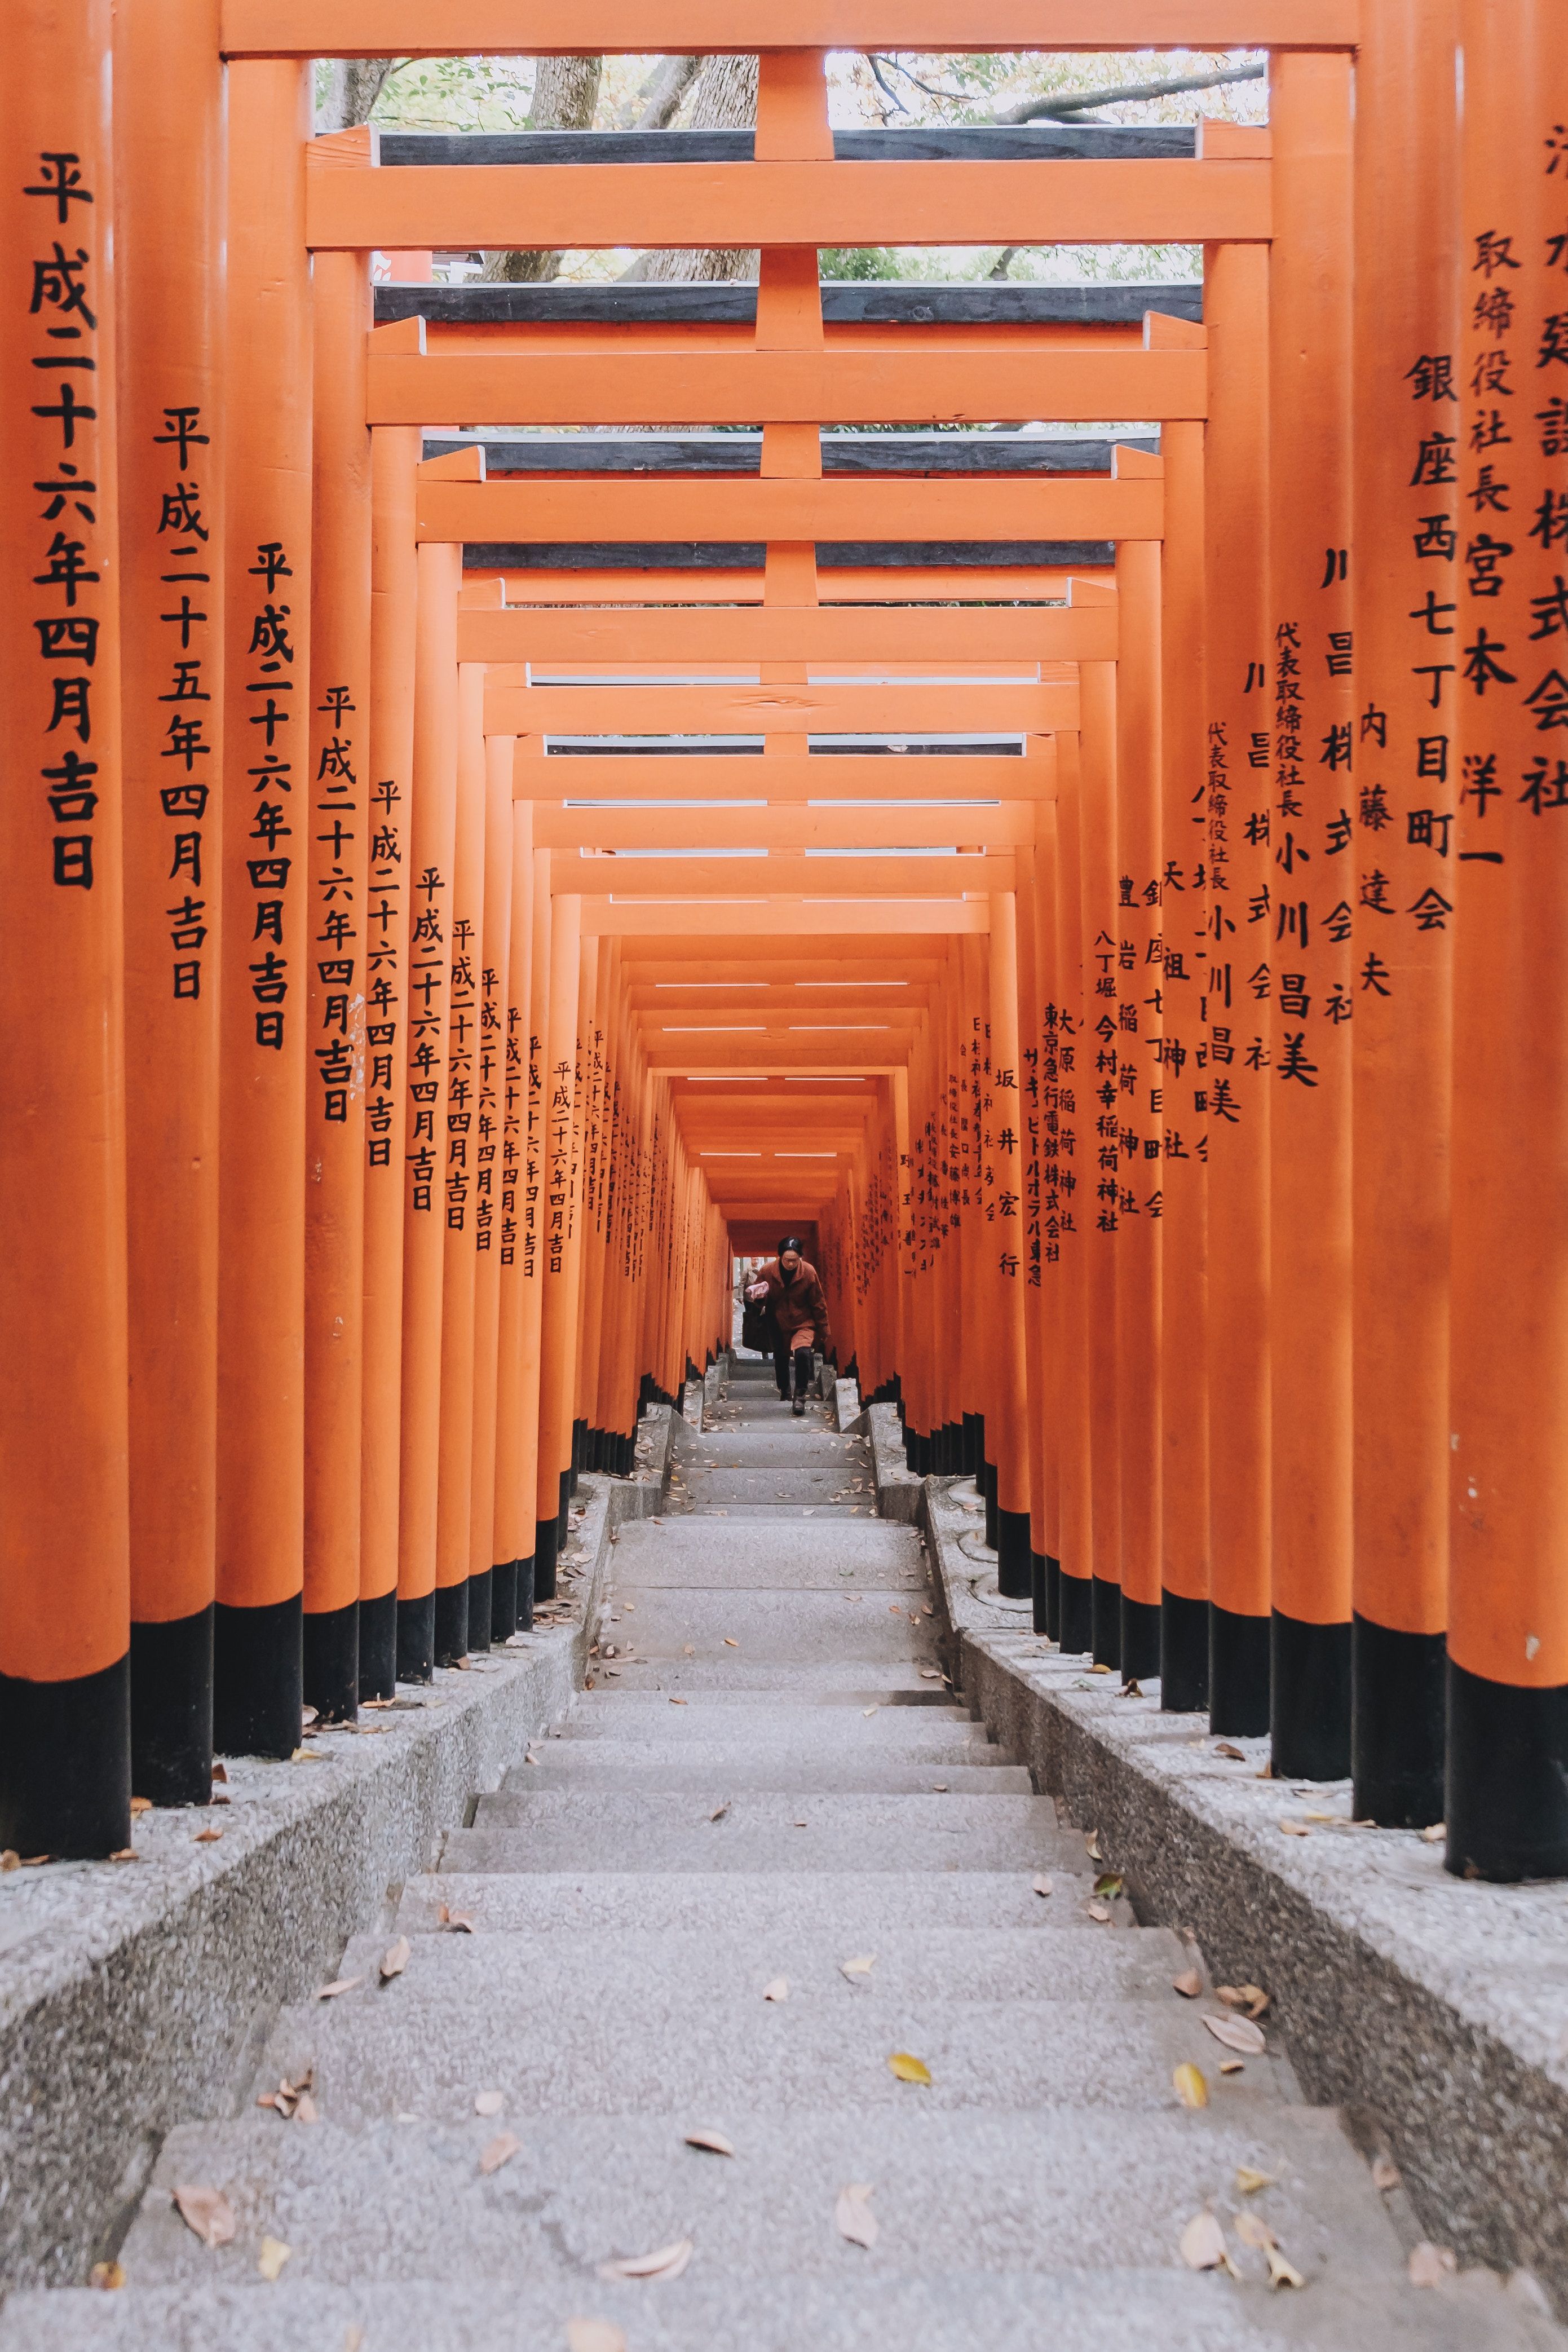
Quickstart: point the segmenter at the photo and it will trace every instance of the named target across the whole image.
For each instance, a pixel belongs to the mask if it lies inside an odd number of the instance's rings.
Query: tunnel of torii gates
[[[729,1344],[734,1258],[802,1228],[828,1289],[838,1365],[900,1412],[910,1466],[983,1482],[1004,1592],[1033,1592],[1039,1629],[1235,1736],[1270,1733],[1278,1773],[1354,1780],[1359,1816],[1447,1828],[1449,1867],[1491,1879],[1568,1872],[1568,19],[1552,0],[788,0],[766,14],[690,0],[11,0],[1,133],[0,932],[7,950],[0,1163],[0,1843],[26,1858],[123,1849],[131,1797],[204,1803],[216,1749],[287,1756],[308,1703],[329,1717],[512,1633],[549,1593],[577,1471],[627,1472],[638,1417]],[[751,50],[766,29],[756,132],[309,137],[311,56]],[[1124,50],[1178,44],[1269,50],[1270,127],[829,130],[825,50]],[[1202,285],[819,286],[821,246],[1196,245]],[[757,286],[434,285],[433,251],[756,247]]]

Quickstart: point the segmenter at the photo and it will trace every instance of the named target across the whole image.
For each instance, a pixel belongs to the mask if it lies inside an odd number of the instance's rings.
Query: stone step
[[[882,1676],[880,1688],[865,1687],[868,1678],[863,1664],[854,1668],[852,1679],[835,1669],[803,1676],[798,1685],[778,1679],[765,1685],[745,1681],[737,1667],[732,1678],[687,1694],[682,1704],[693,1709],[692,1720],[719,1721],[719,1710],[743,1707],[758,1721],[793,1712],[814,1717],[834,1714],[914,1708],[929,1719],[948,1719],[956,1711],[973,1722],[969,1710],[956,1708],[952,1688],[940,1679],[929,1679],[917,1669]],[[670,1696],[657,1690],[631,1688],[619,1692],[601,1686],[584,1692],[579,1706],[640,1706],[649,1711],[645,1719],[674,1722]]]
[[[931,1589],[930,1564],[916,1529],[862,1515],[859,1520],[842,1519],[818,1529],[790,1518],[776,1521],[765,1537],[753,1526],[739,1537],[687,1517],[629,1521],[618,1530],[612,1555],[612,1584],[617,1591],[653,1582],[709,1587],[758,1583],[769,1588],[833,1589],[845,1572],[852,1582],[879,1570],[915,1580],[927,1591]]]
[[[778,1464],[688,1469],[683,1483],[690,1498],[710,1505],[735,1504],[760,1505],[823,1502],[860,1503],[864,1507],[874,1507],[875,1495],[856,1487],[843,1464]]]
[[[279,2014],[257,2074],[270,2083],[313,2069],[317,2102],[325,2119],[353,2127],[408,2112],[446,2125],[469,2118],[476,2093],[496,2088],[514,2115],[630,2115],[685,2111],[709,2121],[727,2109],[875,2111],[912,2117],[940,2110],[1105,2109],[1177,2112],[1172,2070],[1188,2061],[1202,2067],[1217,2106],[1243,2122],[1291,2090],[1289,2066],[1274,2055],[1247,2059],[1241,2074],[1219,2076],[1219,2051],[1188,2005],[1134,2000],[889,2000],[861,1997],[846,1982],[840,1999],[765,2000],[768,1965],[759,1958],[751,1985],[726,1998],[657,1979],[628,1985],[619,2003],[557,1997],[548,2008],[495,1998],[486,1979],[486,1939],[474,1938],[471,2000],[457,1999],[449,1970],[436,1982],[411,1981],[413,1950],[402,1977]],[[901,2051],[921,2059],[932,2075],[929,2086],[900,2081],[887,2061]]]
[[[441,1864],[445,1869],[474,1866],[467,1857],[486,1848],[489,1866],[526,1871],[593,1867],[622,1871],[785,1871],[923,1869],[937,1873],[1084,1866],[1082,1840],[1059,1829],[1053,1801],[1032,1796],[902,1795],[791,1797],[768,1792],[737,1791],[718,1821],[702,1801],[679,1792],[614,1792],[585,1790],[523,1797],[498,1795],[479,1797],[472,1829],[447,1833]]]
[[[619,1671],[605,1682],[600,1661],[590,1661],[596,1688],[608,1688],[618,1681],[626,1691],[690,1697],[727,1692],[738,1703],[749,1706],[759,1696],[808,1695],[813,1702],[860,1707],[914,1702],[951,1694],[927,1685],[917,1665],[897,1656],[868,1657],[860,1654],[846,1636],[841,1655],[817,1659],[810,1668],[793,1668],[783,1659],[751,1658],[716,1643],[713,1654],[667,1655],[647,1643],[647,1654],[609,1662]],[[937,1670],[934,1638],[930,1654],[934,1672]]]
[[[586,2289],[604,2259],[692,2237],[702,2272],[735,2281],[844,2280],[853,2253],[834,2224],[834,2200],[849,2181],[873,2183],[879,2278],[930,2278],[980,2261],[990,2274],[1179,2270],[1182,2229],[1208,2200],[1226,2221],[1243,2206],[1265,2219],[1312,2289],[1326,2280],[1397,2280],[1404,2257],[1365,2169],[1331,2111],[1277,2107],[1247,2122],[1209,2115],[936,2114],[920,2116],[757,2114],[726,2105],[717,2112],[573,2119],[507,2115],[451,2124],[286,2125],[274,2115],[182,2127],[170,2135],[120,2261],[133,2284],[179,2280],[192,2289],[253,2279],[264,2235],[290,2246],[289,2282],[436,2276]],[[179,2217],[171,2192],[188,2181],[222,2190],[237,2222],[231,2246],[205,2249]],[[480,2153],[505,2129],[522,2144],[500,2170],[481,2174]],[[693,2126],[720,2129],[737,2152],[727,2159],[685,2144]],[[1242,2165],[1279,2184],[1243,2199],[1235,2183]]]
[[[629,1737],[663,1742],[732,1739],[752,1748],[775,1742],[798,1743],[811,1752],[832,1742],[870,1753],[910,1742],[961,1740],[971,1746],[990,1744],[989,1732],[942,1686],[925,1684],[917,1705],[903,1693],[887,1705],[794,1704],[785,1696],[722,1692],[694,1695],[684,1707],[672,1708],[667,1698],[651,1693],[586,1691],[547,1737],[576,1743]],[[744,1723],[735,1711],[737,1699],[747,1707]]]
[[[712,1431],[682,1450],[681,1466],[684,1474],[695,1469],[794,1465],[803,1463],[850,1467],[852,1475],[870,1476],[872,1465],[871,1449],[865,1439],[803,1424],[766,1431],[750,1425]]]
[[[653,1736],[622,1738],[610,1734],[586,1738],[538,1738],[529,1752],[538,1759],[537,1767],[515,1766],[504,1776],[503,1786],[525,1789],[532,1782],[534,1769],[565,1770],[595,1767],[681,1769],[734,1768],[737,1771],[826,1769],[928,1771],[941,1766],[971,1770],[1017,1767],[1015,1754],[983,1740],[924,1733],[918,1711],[886,1709],[890,1722],[913,1715],[916,1729],[900,1739],[829,1740],[802,1735],[759,1739],[725,1739],[716,1736],[665,1738]],[[672,1719],[679,1721],[685,1710],[674,1710]],[[867,1719],[850,1716],[858,1726]]]
[[[767,1939],[819,1933],[829,1920],[849,1951],[878,1949],[883,1940],[903,1931],[1021,1929],[1036,1934],[1062,1928],[1104,1936],[1113,1931],[1089,1918],[1072,1878],[1069,1903],[1033,1893],[1034,1872],[973,1872],[946,1875],[916,1872],[788,1874],[598,1873],[580,1869],[525,1875],[444,1871],[410,1880],[401,1894],[392,1935],[437,1931],[443,1906],[471,1917],[479,1935],[679,1930]]]
[[[131,2286],[120,2294],[39,2290],[10,2296],[0,2315],[0,2352],[336,2352],[347,2346],[387,2352],[564,2352],[568,2319],[596,2316],[622,2327],[631,2352],[1039,2352],[1044,2347],[1113,2345],[1118,2352],[1359,2352],[1371,2342],[1382,2352],[1544,2352],[1562,2339],[1511,2294],[1431,2293],[1356,2280],[1320,2283],[1307,2295],[1272,2295],[1260,2282],[1127,2269],[1109,2282],[1103,2269],[995,2277],[977,2270],[904,2279],[879,2268],[880,2247],[870,2256],[846,2245],[836,2277],[779,2280],[760,2297],[754,2282],[718,2279],[697,2258],[673,2284],[611,2283],[593,2277],[569,2289],[523,2287],[506,2280],[397,2277],[338,2284],[312,2280]]]
[[[589,1788],[700,1794],[715,1804],[733,1792],[790,1791],[804,1795],[902,1794],[1034,1794],[1032,1779],[1026,1767],[1000,1764],[878,1764],[857,1759],[825,1764],[783,1756],[768,1764],[732,1750],[728,1758],[700,1763],[694,1760],[624,1763],[602,1760],[591,1749],[562,1756],[559,1745],[540,1766],[515,1768],[504,1777],[503,1790],[526,1798],[528,1793]]]
[[[759,1500],[709,1498],[694,1490],[683,1496],[683,1510],[686,1520],[727,1519],[743,1526],[763,1520],[770,1527],[798,1521],[834,1527],[869,1514],[874,1517],[875,1504],[870,1499],[861,1501],[842,1500],[825,1495],[813,1499],[772,1499]]]

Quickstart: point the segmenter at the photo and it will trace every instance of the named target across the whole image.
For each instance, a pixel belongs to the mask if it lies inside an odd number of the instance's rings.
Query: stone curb
[[[1307,2098],[1345,2109],[1364,2145],[1386,2147],[1400,2168],[1413,2229],[1456,2252],[1461,2265],[1531,2271],[1568,2318],[1568,1885],[1507,1887],[1458,1882],[1444,1871],[1441,1848],[1416,1834],[1354,1825],[1348,1783],[1295,1787],[1266,1776],[1268,1740],[1215,1741],[1202,1715],[1161,1714],[1157,1687],[1135,1696],[1032,1633],[1030,1604],[999,1600],[953,1480],[883,1480],[883,1448],[875,1446],[881,1511],[916,1518],[938,1567],[946,1660],[962,1696],[1082,1828],[1097,1830],[1107,1866],[1122,1874],[1140,1920],[1175,1926],[1195,1936],[1216,1980],[1264,1985]],[[922,1489],[910,1515],[905,1485]]]
[[[141,1813],[134,1825],[137,1864],[72,1863],[0,1877],[0,2287],[78,2282],[110,2242],[145,2179],[162,2134],[176,2123],[233,2113],[274,2014],[332,1978],[348,1937],[386,1918],[403,1881],[431,1867],[443,1832],[463,1820],[472,1794],[491,1790],[580,1687],[613,1526],[660,1508],[670,1440],[668,1412],[644,1475],[633,1480],[582,1479],[583,1511],[564,1559],[579,1567],[571,1621],[530,1633],[420,1689],[401,1685],[399,1708],[361,1715],[366,1731],[327,1731],[309,1743],[312,1764],[228,1759],[225,1808]],[[194,1842],[210,1826],[222,1840]]]

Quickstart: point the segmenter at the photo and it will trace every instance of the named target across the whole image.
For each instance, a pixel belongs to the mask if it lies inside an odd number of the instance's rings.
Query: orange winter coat
[[[795,1333],[810,1327],[816,1346],[825,1354],[831,1352],[827,1302],[815,1267],[802,1258],[792,1282],[785,1282],[777,1259],[772,1257],[756,1271],[744,1287],[748,1290],[760,1281],[768,1284],[768,1297],[757,1303],[772,1315],[782,1339],[790,1343]]]

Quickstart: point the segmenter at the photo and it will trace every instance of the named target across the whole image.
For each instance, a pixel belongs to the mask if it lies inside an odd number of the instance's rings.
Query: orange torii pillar
[[[1124,992],[1134,1002],[1140,980],[1130,958],[1124,963],[1118,908],[1116,840],[1116,676],[1112,663],[1081,666],[1081,884],[1085,1024],[1082,1079],[1092,1191],[1085,1202],[1087,1287],[1086,1355],[1092,1499],[1092,1648],[1095,1663],[1118,1667],[1121,1661],[1121,1519],[1116,1297],[1124,1065],[1135,1078],[1136,1066],[1116,1017]]]
[[[434,1666],[445,1224],[444,1199],[448,1016],[457,817],[458,677],[456,624],[463,551],[454,544],[419,545],[412,794],[407,883],[409,897],[407,1097],[402,1138],[404,1238],[402,1284],[397,1677],[402,1681],[428,1681]]]
[[[1455,899],[1453,826],[1458,778],[1456,589],[1458,553],[1456,211],[1431,193],[1456,185],[1458,132],[1453,100],[1458,0],[1389,0],[1367,15],[1356,64],[1354,619],[1358,720],[1356,796],[1349,811],[1362,863],[1385,873],[1393,918],[1371,906],[1356,910],[1354,1003],[1354,1539],[1352,1751],[1355,1817],[1406,1828],[1443,1819],[1445,1638],[1448,1555],[1448,1176],[1452,933],[1443,909]],[[1500,436],[1508,429],[1493,401],[1480,409]]]
[[[100,0],[64,12],[42,0],[23,0],[8,17],[10,59],[0,213],[13,302],[0,364],[6,425],[0,485],[0,900],[12,959],[7,1009],[7,1115],[0,1133],[0,1196],[7,1212],[0,1284],[6,1346],[0,1403],[0,1845],[24,1855],[99,1856],[130,1844],[130,1618],[120,732],[110,126],[110,8]]]
[[[1030,1585],[1034,1631],[1055,1639],[1060,1570],[1057,1319],[1060,1285],[1059,1244],[1048,1263],[1043,1228],[1044,1118],[1041,1070],[1047,961],[1054,951],[1045,926],[1053,919],[1057,811],[1043,801],[1034,810],[1035,839],[1015,850],[1018,876],[1019,1012],[1025,1302],[1025,1338],[1030,1498]],[[1054,760],[1054,744],[1046,742],[1045,752]]]
[[[1271,1729],[1274,1769],[1293,1778],[1339,1779],[1350,1766],[1352,1491],[1351,1331],[1351,885],[1343,850],[1356,721],[1350,594],[1351,61],[1345,54],[1275,54],[1270,66],[1275,231],[1271,259],[1270,571],[1273,756],[1271,920],[1253,932],[1271,988],[1270,1247],[1274,1349],[1271,1399],[1272,1517]],[[1359,906],[1376,906],[1376,856],[1359,859]]]
[[[541,1306],[538,1466],[536,1485],[535,1590],[538,1601],[555,1598],[559,1559],[570,1492],[573,1361],[572,1296],[574,1136],[577,1104],[577,1048],[580,974],[580,898],[564,894],[552,899],[549,996],[544,1063],[538,1253]],[[539,860],[549,873],[549,853],[541,851]]]
[[[492,1596],[492,1637],[498,1642],[532,1624],[535,1454],[532,1441],[537,1424],[537,1319],[533,1327],[534,1405],[525,1404],[525,1355],[529,1286],[525,1277],[523,1217],[530,1109],[529,1070],[538,1058],[529,1053],[535,893],[531,801],[512,800],[510,849],[512,867],[504,1012],[504,1072],[496,1239],[499,1265]],[[495,739],[511,743],[508,790],[513,789],[519,749],[515,739]]]
[[[308,130],[308,67],[296,62],[238,62],[228,68],[227,350],[231,353],[225,421],[226,545],[225,712],[227,779],[223,820],[216,1612],[214,1625],[214,1745],[223,1751],[288,1757],[298,1743],[301,1718],[304,1511],[305,1099],[309,1017],[311,346],[309,260],[305,243],[305,151]],[[201,600],[181,586],[168,607],[183,615]]]
[[[1055,1326],[1058,1337],[1059,1554],[1057,1637],[1063,1653],[1080,1654],[1092,1648],[1093,1499],[1088,1341],[1089,1243],[1094,1214],[1094,1101],[1089,988],[1084,948],[1082,742],[1076,730],[1057,737],[1058,853],[1054,909],[1045,910],[1057,940],[1054,985],[1040,1044],[1045,1164],[1042,1211],[1048,1264],[1053,1242],[1060,1249],[1060,1299]]]
[[[366,1066],[361,1570],[359,1619],[361,1698],[390,1698],[395,1692],[400,1516],[406,1087],[411,997],[409,966],[414,708],[419,566],[414,534],[414,477],[422,444],[417,427],[378,427],[371,432],[371,613],[369,766],[365,796],[368,835],[363,929]]]
[[[988,1429],[996,1467],[998,1590],[1003,1596],[1026,1598],[1032,1592],[1029,1419],[1031,1412],[1025,1334],[1027,1273],[1025,1233],[1023,1099],[1020,1085],[1018,927],[1015,892],[990,893],[989,976],[989,1097],[981,1139],[984,1166],[985,1247],[991,1261],[996,1318],[991,1331],[993,1351]]]
[[[1461,523],[1457,659],[1460,761],[1457,834],[1450,1468],[1452,1507],[1448,1641],[1448,1866],[1457,1874],[1504,1880],[1568,1874],[1568,1459],[1562,1438],[1568,1378],[1568,1030],[1563,1003],[1568,931],[1568,20],[1554,0],[1462,0],[1465,121],[1461,175]],[[1512,446],[1488,447],[1492,410],[1508,392]]]
[[[323,252],[313,257],[314,400],[313,540],[308,768],[300,794],[310,834],[301,862],[307,885],[306,1206],[304,1697],[328,1721],[354,1718],[359,1700],[359,1609],[362,1495],[365,1074],[365,911],[370,821],[368,742],[371,695],[371,457],[365,415],[365,350],[371,321],[367,255]],[[311,142],[308,167],[329,170],[340,149],[357,156],[368,134],[359,131]]]
[[[1193,1055],[1192,1115],[1207,1120],[1207,1418],[1209,1468],[1209,1717],[1215,1734],[1260,1738],[1270,1725],[1270,1548],[1269,1143],[1271,1102],[1267,1041],[1267,937],[1273,869],[1270,843],[1271,745],[1267,615],[1268,391],[1269,253],[1264,246],[1225,244],[1205,249],[1205,307],[1210,361],[1205,450],[1207,632],[1205,761],[1208,893],[1205,1004],[1207,1041]],[[1217,134],[1232,127],[1203,124],[1203,152],[1230,151]]]
[[[131,1766],[133,1790],[157,1805],[206,1803],[211,1793],[213,1602],[215,1530],[218,1073],[217,871],[223,762],[220,262],[224,194],[224,94],[215,0],[179,0],[178,5],[117,11],[114,70],[116,139],[132,162],[116,173],[122,758],[124,762],[126,1139],[130,1354]],[[56,268],[34,307],[81,334],[84,307],[96,314],[103,290],[88,291],[81,268]],[[81,715],[62,739],[99,760],[100,709]],[[162,618],[183,590],[202,617]],[[206,856],[208,873],[193,884],[188,862]],[[86,520],[57,492],[63,519]],[[68,264],[78,247],[61,235]]]
[[[496,1545],[499,1411],[499,1363],[507,1070],[507,1020],[514,871],[514,737],[496,734],[485,738],[484,896],[473,1150],[473,1236],[476,1262],[475,1347],[469,1617],[469,1647],[485,1650],[516,1632],[516,1554],[498,1555]]]

